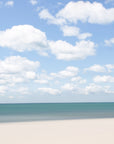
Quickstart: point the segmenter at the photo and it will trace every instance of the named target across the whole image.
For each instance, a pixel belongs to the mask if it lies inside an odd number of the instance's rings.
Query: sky
[[[66,0],[16,0],[10,1],[4,0],[0,0],[0,103],[26,103],[48,102],[114,102],[114,0],[89,0],[72,0],[74,1]]]

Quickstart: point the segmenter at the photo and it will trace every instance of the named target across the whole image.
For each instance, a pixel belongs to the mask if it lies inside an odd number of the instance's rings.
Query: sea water
[[[51,120],[55,120],[80,119],[100,118],[114,118],[114,103],[32,103],[28,104],[0,104],[0,122],[17,122],[32,121],[36,121]]]

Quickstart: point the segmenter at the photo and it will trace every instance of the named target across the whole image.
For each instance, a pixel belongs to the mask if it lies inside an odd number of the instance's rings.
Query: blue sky
[[[31,102],[114,102],[114,0],[107,0],[101,1],[97,0],[83,1],[76,0],[72,1],[66,0],[59,1],[47,0],[25,0],[21,1],[13,0],[15,1],[0,0],[0,103]]]

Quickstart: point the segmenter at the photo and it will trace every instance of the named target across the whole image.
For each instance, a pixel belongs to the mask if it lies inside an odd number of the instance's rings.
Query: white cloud
[[[78,36],[79,39],[85,39],[92,36],[92,34],[90,33],[80,33]]]
[[[18,92],[23,95],[28,94],[29,94],[29,92],[28,87],[18,87],[20,88],[16,89],[16,92]]]
[[[89,33],[80,33],[80,29],[77,27],[64,25],[64,26],[61,27],[61,29],[63,33],[64,36],[75,36],[79,38],[80,39],[87,39],[85,38],[90,37],[93,35]]]
[[[71,83],[68,83],[64,84],[62,87],[61,85],[61,90],[64,91],[70,91],[72,93],[73,92],[75,94],[79,95],[83,95],[98,94],[104,94],[102,93],[107,94],[113,94],[114,92],[114,91],[112,91],[110,86],[108,86],[96,85],[95,83],[91,83],[85,86],[86,87],[80,87],[82,86],[79,87],[78,85]]]
[[[50,14],[48,10],[47,9],[43,9],[39,14],[39,16],[40,18],[48,21],[48,23],[52,24],[61,25],[65,24],[65,20],[61,18],[56,18]]]
[[[12,7],[14,5],[14,1],[8,1],[5,3],[5,7],[6,6]]]
[[[50,24],[60,25],[60,28],[63,33],[64,36],[75,36],[80,39],[85,39],[92,36],[92,34],[90,33],[80,33],[80,29],[77,27],[65,25],[66,23],[66,22],[63,18],[59,18],[55,17],[49,13],[50,12],[46,9],[43,9],[39,14],[40,18],[48,21],[49,25]]]
[[[14,98],[14,96],[10,96],[7,98],[12,99]]]
[[[36,5],[38,3],[37,0],[30,0],[30,2],[32,5]]]
[[[13,74],[18,73],[20,73],[24,71],[28,72],[29,71],[38,69],[36,68],[39,67],[40,63],[37,61],[35,62],[31,61],[24,57],[18,56],[10,56],[12,57],[8,57],[4,60],[0,60],[0,75],[1,73],[3,74],[7,74],[12,73],[10,74],[15,73]]]
[[[52,16],[47,9],[42,10],[39,14],[40,18],[46,20],[48,20],[49,23],[56,24],[64,24],[69,22],[71,23],[75,23],[75,24],[79,21],[83,22],[87,22],[93,24],[106,24],[110,23],[114,21],[114,8],[105,8],[102,4],[98,2],[94,2],[92,3],[88,1],[84,2],[85,1],[79,1],[75,2],[71,1],[62,9],[55,15],[57,16]],[[57,21],[61,21],[62,22],[57,22]]]
[[[79,1],[75,2],[71,1],[62,9],[56,13],[57,14],[53,16],[47,9],[40,10],[42,11],[39,13],[39,17],[42,19],[47,20],[48,23],[51,24],[59,25],[60,26],[60,30],[62,31],[64,36],[75,36],[79,39],[85,39],[92,36],[92,34],[88,32],[82,33],[81,34],[78,27],[70,26],[73,24],[77,24],[78,21],[80,21],[83,23],[88,22],[86,23],[97,24],[108,24],[114,22],[114,8],[105,8],[102,4],[98,2],[94,2],[92,3],[88,1],[84,2],[85,1]]]
[[[73,91],[75,87],[76,86],[71,83],[67,83],[62,86],[61,87],[62,90],[69,91]]]
[[[50,75],[53,77],[65,78],[72,77],[78,74],[79,70],[77,67],[70,66],[69,65],[66,69],[61,71],[57,73],[51,73]]]
[[[103,73],[104,72],[112,72],[112,71],[114,68],[114,64],[107,64],[103,66],[102,66],[98,64],[94,64],[94,65],[84,69],[84,71],[90,71]]]
[[[79,77],[74,77],[70,80],[73,82],[77,83],[78,84],[82,84],[86,83],[86,79],[81,78],[83,77],[77,76]]]
[[[110,23],[114,21],[114,8],[110,8],[108,9],[104,7],[101,3],[96,2],[90,3],[89,1],[83,2],[84,1],[79,1],[77,2],[70,2],[62,9],[57,13],[56,17],[58,18],[62,18],[72,23],[77,23],[78,21],[91,23],[92,24],[106,24]]]
[[[80,29],[76,27],[72,26],[68,26],[66,25],[62,27],[61,28],[62,32],[63,31],[64,36],[78,36],[80,31]]]
[[[81,91],[83,94],[83,91],[85,95],[99,93],[113,93],[110,89],[110,87],[109,86],[105,86],[97,85],[93,83],[89,84],[89,85],[85,87],[85,89]]]
[[[57,59],[62,60],[72,60],[85,59],[86,57],[95,55],[95,44],[91,41],[83,41],[85,40],[78,42],[77,41],[75,46],[74,46],[65,41],[59,40],[55,42],[53,41],[50,42],[50,46],[52,53],[53,54],[55,55]]]
[[[37,29],[30,25],[17,25],[19,26],[14,26],[10,29],[6,29],[5,31],[0,31],[0,46],[3,47],[7,47],[20,52],[26,51],[30,51],[35,50],[40,54],[43,55],[47,55],[46,51],[48,48],[48,44],[47,39],[45,33],[41,31],[38,29]]]
[[[95,77],[94,76],[94,80],[93,78],[94,82],[103,82],[107,83],[108,82],[112,82],[113,84],[114,80],[114,77],[109,75],[105,75],[101,76],[99,75]]]
[[[50,75],[46,75],[48,74],[44,71],[40,72],[42,73],[37,74],[37,76],[35,80],[33,81],[36,83],[42,84],[46,84],[50,82],[49,81],[53,79]]]
[[[112,71],[114,68],[114,64],[109,64],[105,65],[108,71],[108,72],[112,72]]]
[[[105,44],[108,46],[112,46],[110,45],[114,44],[114,38],[112,38],[108,40],[105,40]]]
[[[28,60],[28,59],[23,57],[17,56],[10,56],[12,57],[8,57],[4,60],[0,60],[0,84],[6,84],[13,85],[17,83],[21,83],[35,78],[36,72],[38,67],[39,67],[40,64],[37,60],[36,62]]]
[[[101,66],[97,64],[94,65],[88,68],[85,68],[84,71],[88,71],[99,72],[106,72],[106,68],[103,66]]]
[[[42,84],[47,84],[48,82],[48,80],[42,79],[36,79],[34,82]]]
[[[0,85],[0,94],[2,94],[6,93],[7,89],[8,89],[7,86],[4,86]]]
[[[47,93],[53,95],[60,94],[60,91],[58,89],[48,88],[38,88],[38,90],[44,93]]]
[[[36,75],[36,73],[32,71],[28,71],[27,73],[26,71],[26,78],[31,79],[35,79]]]

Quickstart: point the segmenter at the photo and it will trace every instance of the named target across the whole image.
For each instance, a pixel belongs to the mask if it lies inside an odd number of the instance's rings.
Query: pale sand
[[[114,144],[114,119],[92,119],[88,120],[73,120],[53,121],[33,122],[13,123],[6,123],[0,124],[0,144]]]

